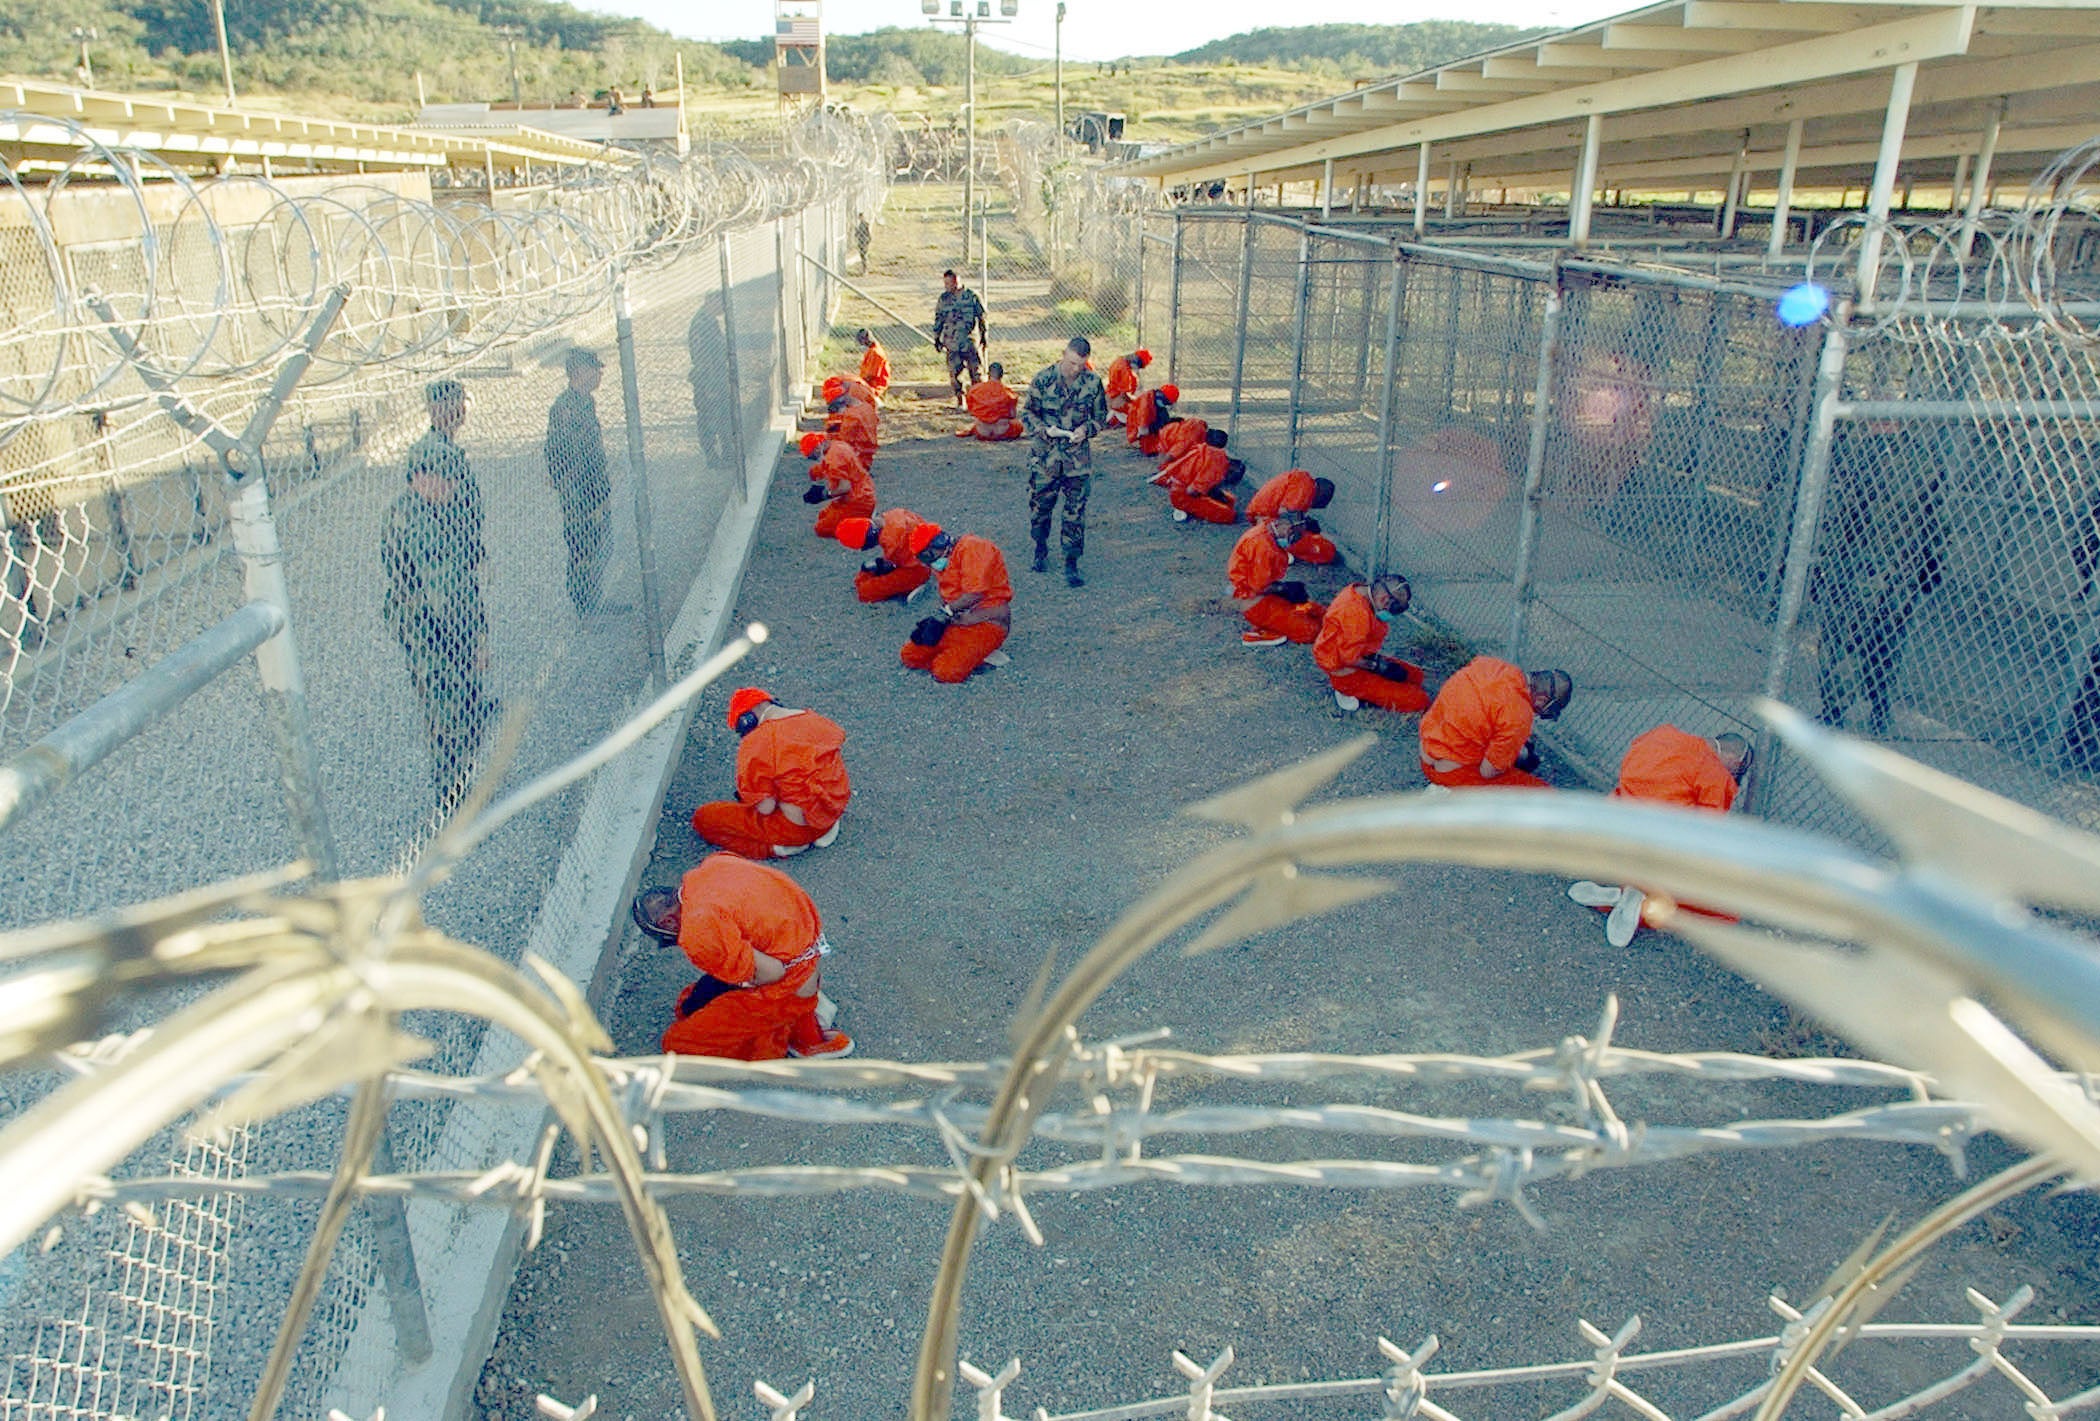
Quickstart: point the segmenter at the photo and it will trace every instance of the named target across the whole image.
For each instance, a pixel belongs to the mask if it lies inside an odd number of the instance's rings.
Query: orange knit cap
[[[870,519],[861,516],[844,519],[838,526],[836,537],[840,544],[849,549],[862,550],[870,545],[869,536],[873,526]]]
[[[921,524],[911,532],[908,545],[909,550],[914,557],[922,553],[943,531],[938,525],[929,522]]]
[[[825,377],[821,387],[822,393],[827,401],[843,393],[845,389],[844,377],[837,375]]]
[[[749,686],[736,689],[730,697],[726,719],[729,728],[735,729],[737,721],[745,714],[773,700],[765,690]]]
[[[1152,359],[1151,353],[1147,349],[1141,348],[1134,352],[1135,362],[1141,367],[1148,365]]]
[[[1159,387],[1158,393],[1171,403],[1178,401],[1181,395],[1177,385],[1169,383]]]
[[[825,437],[821,432],[811,431],[803,434],[800,439],[798,447],[803,455],[808,458],[815,458],[825,441]]]

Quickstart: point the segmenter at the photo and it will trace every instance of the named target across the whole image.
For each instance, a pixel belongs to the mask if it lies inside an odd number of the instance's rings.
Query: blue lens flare
[[[1804,282],[1789,289],[1779,298],[1776,310],[1778,318],[1784,325],[1797,328],[1812,324],[1822,318],[1831,305],[1830,292],[1814,282]]]

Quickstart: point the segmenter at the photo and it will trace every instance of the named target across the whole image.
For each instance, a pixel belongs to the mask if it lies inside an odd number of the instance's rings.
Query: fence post
[[[1545,452],[1554,395],[1555,366],[1561,314],[1565,302],[1557,263],[1547,292],[1541,321],[1537,373],[1525,473],[1520,502],[1520,522],[1515,566],[1513,572],[1513,603],[1504,659],[1521,665],[1528,631],[1529,610],[1534,594],[1534,573],[1539,521],[1543,499]]]
[[[740,502],[747,496],[749,449],[742,426],[743,405],[738,352],[737,327],[734,314],[731,239],[725,230],[718,237],[719,275],[726,353],[726,372],[729,395],[729,425],[734,446],[734,474],[733,487]]]
[[[1178,330],[1181,308],[1185,215],[1182,209],[1177,208],[1174,213],[1174,224],[1168,320],[1168,360],[1167,383],[1176,383],[1179,358]]]
[[[1251,209],[1252,189],[1250,185],[1250,206],[1241,216],[1244,226],[1238,287],[1236,332],[1227,431],[1229,438],[1238,438],[1237,428],[1242,402],[1242,388],[1249,322],[1253,251],[1256,220]]]
[[[791,401],[795,377],[790,351],[787,312],[788,255],[786,247],[784,219],[775,219],[776,281],[776,319],[779,347],[779,359],[777,364],[778,386],[773,404],[777,412],[785,412],[795,407]]]
[[[1144,221],[1144,214],[1141,210],[1133,213],[1135,273],[1132,308],[1134,328],[1137,332],[1137,346],[1145,346],[1145,283],[1146,251]]]
[[[632,491],[637,540],[642,628],[650,673],[656,685],[665,685],[664,641],[653,542],[653,516],[647,481],[647,469],[630,294],[624,273],[614,279],[615,321],[625,412],[628,473]]]
[[[1783,700],[1790,673],[1794,637],[1806,599],[1813,556],[1827,490],[1838,403],[1842,395],[1852,304],[1845,300],[1834,310],[1817,367],[1812,423],[1795,496],[1780,602],[1775,618],[1763,694],[1772,700]],[[1750,808],[1764,810],[1768,794],[1773,738],[1768,728],[1759,734]]]
[[[1388,566],[1392,489],[1393,433],[1397,356],[1405,255],[1396,242],[1391,251],[1378,429],[1378,451],[1375,463],[1378,476],[1375,507],[1375,545],[1370,559],[1372,577],[1384,575]]]
[[[1301,386],[1303,379],[1309,300],[1311,241],[1309,229],[1301,225],[1296,294],[1294,301],[1292,363],[1288,399],[1286,467],[1296,467],[1298,462],[1299,428],[1302,410]]]

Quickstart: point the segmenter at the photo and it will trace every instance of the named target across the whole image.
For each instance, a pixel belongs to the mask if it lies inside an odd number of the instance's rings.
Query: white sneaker
[[[1359,699],[1336,690],[1334,697],[1337,707],[1343,712],[1353,712],[1359,709],[1361,704]]]
[[[926,592],[927,588],[933,585],[933,579],[930,578],[926,581],[921,583],[906,594],[903,602],[908,606]]]
[[[802,854],[807,851],[809,845],[776,845],[771,847],[771,856],[775,858],[787,858]]]
[[[1188,521],[1189,516],[1186,511],[1177,508],[1170,511],[1172,520],[1178,523]]]
[[[841,818],[814,841],[814,846],[820,848],[827,848],[833,845],[839,838],[842,825]]]
[[[1243,632],[1241,639],[1242,645],[1249,647],[1272,647],[1284,644],[1288,640],[1285,636],[1257,631]]]
[[[1011,657],[1001,649],[996,649],[984,656],[982,664],[994,667],[1003,667],[1010,664]]]
[[[1590,908],[1611,908],[1620,902],[1624,892],[1623,888],[1599,884],[1585,880],[1572,883],[1567,890],[1567,896],[1577,904]]]
[[[1623,948],[1630,944],[1641,926],[1641,916],[1645,901],[1643,891],[1629,887],[1622,891],[1606,922],[1606,937],[1611,946]]]
[[[818,994],[815,1014],[821,1027],[830,1030],[838,1015],[838,1008],[836,1003],[820,990]]]

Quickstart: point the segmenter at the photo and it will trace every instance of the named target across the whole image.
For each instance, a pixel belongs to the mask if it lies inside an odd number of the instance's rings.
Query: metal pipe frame
[[[614,285],[615,333],[622,379],[628,470],[635,517],[643,636],[652,685],[658,687],[665,685],[664,633],[653,538],[653,507],[650,499],[630,293],[625,275],[620,275]]]
[[[1292,365],[1288,399],[1286,446],[1286,467],[1296,467],[1298,460],[1299,427],[1302,409],[1301,387],[1303,382],[1311,272],[1310,255],[1311,240],[1309,228],[1301,225],[1293,317]]]
[[[1535,570],[1539,523],[1543,504],[1545,454],[1555,386],[1555,370],[1560,319],[1565,300],[1562,285],[1556,280],[1547,290],[1541,319],[1538,364],[1524,482],[1521,493],[1518,543],[1512,583],[1513,602],[1505,651],[1506,660],[1521,665],[1528,633],[1529,611],[1535,592]]]
[[[272,602],[251,601],[60,725],[0,767],[0,833],[12,827],[78,777],[166,715],[243,658],[286,629],[285,609]]]
[[[1236,438],[1243,401],[1243,379],[1248,333],[1255,223],[1250,211],[1244,224],[1237,298],[1237,317],[1232,381],[1227,426],[1228,438]]]
[[[1375,506],[1375,543],[1371,558],[1371,576],[1383,576],[1389,565],[1389,546],[1391,523],[1394,407],[1396,398],[1397,367],[1401,306],[1407,258],[1401,248],[1394,248],[1389,283],[1378,426],[1378,481]]]

